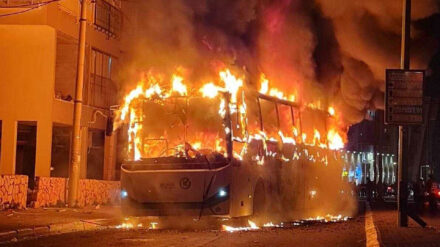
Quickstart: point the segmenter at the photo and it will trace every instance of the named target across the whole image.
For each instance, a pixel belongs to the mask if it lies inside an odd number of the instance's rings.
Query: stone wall
[[[88,205],[105,204],[115,204],[119,203],[120,199],[120,181],[91,180],[93,179],[81,179],[79,185],[78,205],[81,207]]]
[[[24,175],[0,175],[0,210],[11,208],[17,208],[21,209],[26,207],[27,192],[28,184],[28,177]]]
[[[38,208],[38,207],[61,206],[65,205],[66,199],[66,186],[67,180],[66,178],[48,177],[35,177],[35,186],[33,191],[30,197],[30,207]]]
[[[78,200],[78,206],[82,207],[90,205],[113,204],[119,203],[120,197],[120,185],[119,181],[92,180],[93,179],[81,179],[79,183]],[[67,199],[66,189],[67,187],[68,179],[64,178],[46,177],[37,177],[35,181],[35,188],[31,196],[31,200],[30,206],[36,208],[40,207],[61,206],[65,206]]]

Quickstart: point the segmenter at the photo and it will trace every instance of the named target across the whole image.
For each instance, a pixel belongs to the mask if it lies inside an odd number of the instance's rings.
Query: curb
[[[90,221],[81,220],[76,222],[62,223],[52,224],[45,226],[39,226],[23,228],[15,230],[0,232],[0,244],[2,243],[13,242],[24,239],[31,238],[61,234],[68,233],[84,231],[111,229],[111,226],[106,226],[95,223]]]
[[[365,213],[365,227],[366,243],[366,247],[379,247],[381,246],[380,241],[378,236],[378,232],[374,223],[372,210],[371,209],[369,202],[366,202],[365,205],[366,212]]]

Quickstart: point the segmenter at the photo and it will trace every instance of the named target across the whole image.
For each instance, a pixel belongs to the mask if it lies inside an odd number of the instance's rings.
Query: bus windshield
[[[136,149],[139,153],[140,158],[148,158],[169,156],[188,157],[193,157],[199,154],[207,154],[215,152],[221,153],[225,153],[225,133],[223,125],[223,120],[219,113],[220,98],[212,99],[197,97],[172,97],[165,99],[143,100],[138,108],[143,113],[135,115],[141,116],[137,122],[142,127],[137,130],[135,143]]]

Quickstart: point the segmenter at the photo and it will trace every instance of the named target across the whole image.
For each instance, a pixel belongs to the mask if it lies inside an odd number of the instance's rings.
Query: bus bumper
[[[230,201],[229,196],[220,197],[217,195],[209,198],[203,202],[167,202],[145,203],[140,203],[128,197],[122,198],[121,203],[123,214],[133,216],[178,216],[182,215],[189,216],[217,216],[228,217],[229,215]]]

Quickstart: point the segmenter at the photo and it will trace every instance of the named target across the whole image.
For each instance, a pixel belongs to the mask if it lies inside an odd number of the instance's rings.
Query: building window
[[[94,21],[95,27],[99,30],[105,33],[110,37],[119,37],[121,26],[122,15],[119,9],[120,7],[120,1],[114,1],[96,0],[95,6]]]
[[[115,84],[112,80],[114,73],[115,66],[116,62],[115,58],[109,55],[94,49],[92,51],[91,59],[90,86],[88,92],[88,104],[92,106],[103,108],[108,108],[116,103],[116,88]]]

